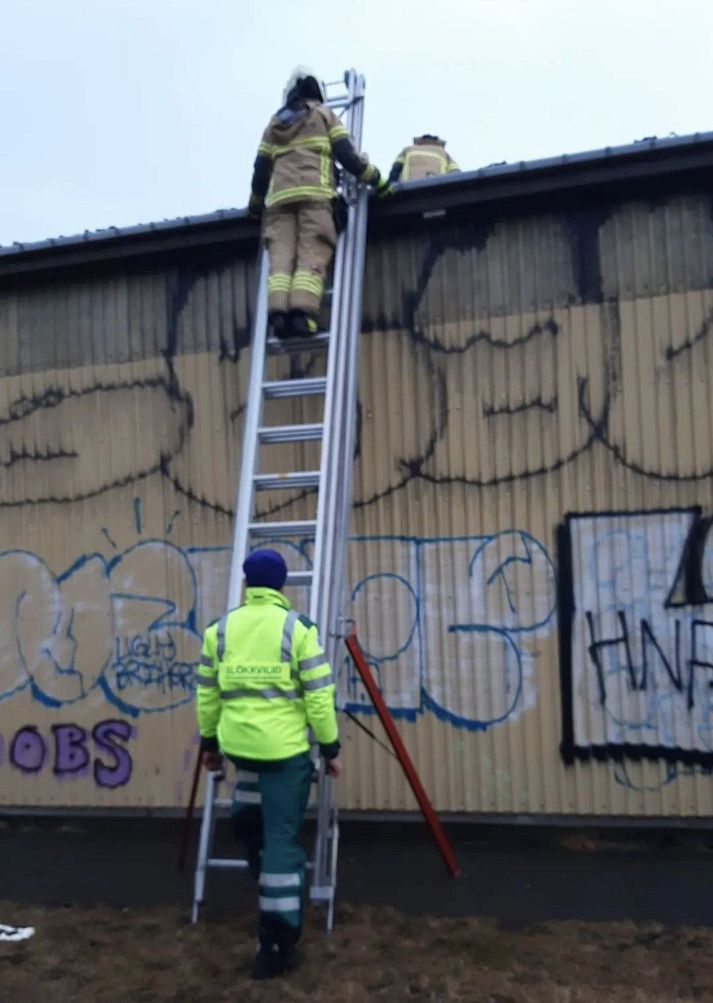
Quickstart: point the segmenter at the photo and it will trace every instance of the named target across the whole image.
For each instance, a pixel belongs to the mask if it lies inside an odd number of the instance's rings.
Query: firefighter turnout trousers
[[[261,945],[267,948],[277,945],[282,949],[296,943],[300,936],[302,925],[302,901],[305,878],[305,851],[299,842],[314,768],[308,751],[286,759],[265,761],[230,757],[237,767],[237,780],[233,802],[232,819],[233,832],[237,840],[246,846],[249,858],[260,859],[259,882],[259,937]]]
[[[300,310],[316,320],[324,290],[324,283],[332,258],[336,241],[336,234],[330,200],[291,202],[268,208],[265,212],[263,238],[269,253],[268,312]]]

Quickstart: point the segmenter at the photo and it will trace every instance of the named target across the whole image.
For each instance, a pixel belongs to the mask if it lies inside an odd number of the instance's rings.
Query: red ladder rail
[[[432,806],[409,755],[368,666],[355,632],[345,638],[346,646],[399,761],[408,782],[416,798],[426,823],[436,843],[451,876],[456,878],[460,873],[460,868],[449,840]]]

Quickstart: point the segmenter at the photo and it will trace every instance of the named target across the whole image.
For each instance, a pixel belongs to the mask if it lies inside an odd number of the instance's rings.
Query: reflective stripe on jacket
[[[295,611],[282,593],[268,588],[248,588],[245,603],[208,627],[205,632],[197,688],[197,714],[200,733],[203,738],[217,737],[221,750],[227,754],[257,760],[273,760],[291,757],[309,749],[306,728],[310,725],[319,744],[327,747],[338,740],[333,678],[320,643],[316,625]]]
[[[413,145],[404,149],[393,164],[389,179],[390,183],[412,181],[434,176],[438,176],[460,170],[458,166],[445,149],[445,141],[434,138],[415,137]]]
[[[333,160],[337,160],[348,171],[369,184],[375,184],[379,179],[379,172],[356,148],[346,128],[330,108],[314,100],[306,100],[295,106],[283,108],[270,120],[259,147],[253,174],[251,204],[256,207],[263,201],[268,208],[296,201],[333,199],[336,194]]]

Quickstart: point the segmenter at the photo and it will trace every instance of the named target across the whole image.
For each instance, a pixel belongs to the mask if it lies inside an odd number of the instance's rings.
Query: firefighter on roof
[[[386,188],[377,168],[358,152],[344,125],[325,103],[325,88],[311,68],[301,66],[296,68],[286,85],[283,105],[271,119],[264,133],[255,162],[249,208],[252,215],[260,216],[264,210],[263,237],[269,253],[268,314],[271,330],[278,338],[316,334],[318,313],[324,289],[324,282],[337,240],[331,205],[336,196],[334,160],[359,180],[377,188]]]
[[[388,180],[390,185],[399,181],[403,182],[419,180],[430,177],[443,175],[461,170],[445,149],[446,142],[435,135],[425,134],[414,138],[413,145],[404,149],[398,156],[393,165]]]
[[[283,557],[272,549],[254,550],[244,562],[246,602],[206,628],[197,683],[197,713],[205,768],[219,770],[224,753],[238,768],[233,810],[233,834],[246,846],[250,874],[259,881],[259,949],[251,970],[254,978],[262,979],[287,973],[300,961],[294,947],[301,934],[305,855],[299,839],[314,769],[306,735],[309,724],[332,777],[341,773],[333,678],[314,623],[294,610],[282,591],[288,573]]]

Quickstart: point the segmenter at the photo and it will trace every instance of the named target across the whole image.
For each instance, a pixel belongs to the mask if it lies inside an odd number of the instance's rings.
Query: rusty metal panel
[[[453,213],[415,227],[376,227],[367,254],[348,604],[373,669],[437,808],[454,812],[545,815],[704,816],[713,808],[708,776],[713,760],[711,701],[713,564],[707,540],[712,507],[711,326],[713,322],[713,228],[709,195],[683,191],[663,198],[481,214]],[[254,265],[236,252],[199,250],[159,265],[108,266],[51,282],[38,278],[0,292],[0,778],[0,804],[46,807],[175,807],[185,802],[196,745],[192,700],[201,628],[222,611],[226,589]],[[412,810],[414,803],[392,758],[344,718],[346,772],[340,784],[342,806],[370,810]],[[339,668],[341,701],[366,726],[380,729],[346,660]],[[316,403],[278,401],[274,420],[314,419]],[[265,513],[280,505],[297,518],[311,501],[297,494],[262,499]],[[295,373],[318,366],[310,355],[276,363]],[[308,542],[290,563],[309,560]]]

